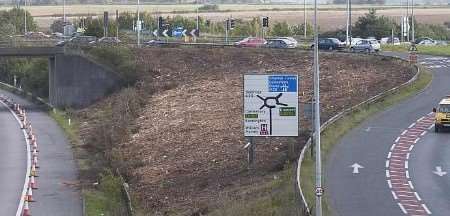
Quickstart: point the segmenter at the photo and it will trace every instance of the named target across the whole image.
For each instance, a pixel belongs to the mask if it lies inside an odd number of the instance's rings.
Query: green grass
[[[387,97],[376,103],[370,105],[364,106],[357,110],[355,112],[344,117],[328,128],[321,134],[321,143],[323,159],[323,164],[325,164],[327,156],[339,139],[340,140],[348,131],[357,126],[365,120],[377,113],[382,111],[393,105],[402,101],[415,94],[426,87],[432,79],[432,74],[426,71],[422,71],[417,80],[411,85],[402,88],[394,94]],[[314,192],[315,184],[315,167],[313,159],[308,149],[306,153],[301,172],[302,188],[309,205],[314,205],[315,196]],[[330,208],[326,192],[324,200],[323,198],[324,215],[332,215],[332,209]],[[323,180],[327,182],[327,179]]]
[[[281,216],[290,215],[298,215],[294,212],[298,212],[298,201],[295,193],[295,172],[292,165],[288,164],[283,170],[276,174],[277,178],[263,183],[249,186],[246,186],[240,190],[240,193],[245,194],[250,194],[249,199],[230,200],[231,198],[227,197],[223,197],[223,206],[207,214],[213,216],[236,216],[240,215],[253,216],[273,216],[277,215]]]
[[[419,54],[423,54],[441,56],[450,56],[450,45],[446,45],[432,46],[418,45],[420,46],[417,46]],[[383,45],[381,49],[385,51],[404,52],[408,52],[409,48],[409,45],[400,45],[396,46],[392,45]]]

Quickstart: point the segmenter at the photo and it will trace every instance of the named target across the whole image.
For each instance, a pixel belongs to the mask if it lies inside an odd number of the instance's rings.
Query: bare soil
[[[242,125],[243,73],[298,73],[301,78],[299,100],[306,103],[312,99],[312,56],[309,51],[230,48],[207,49],[203,48],[148,48],[136,51],[137,64],[142,65],[145,82],[152,82],[152,93],[146,95],[144,108],[135,121],[135,128],[130,140],[120,144],[116,149],[122,163],[133,164],[125,169],[133,195],[150,215],[195,215],[206,214],[221,205],[223,193],[235,200],[251,197],[258,193],[244,190],[249,185],[260,184],[269,179],[289,161],[289,144],[295,146],[296,153],[290,155],[297,156],[298,151],[303,145],[308,135],[308,120],[301,119],[301,136],[297,138],[289,138],[257,139],[256,165],[249,171],[246,163],[247,155],[243,148],[245,142]],[[343,109],[393,87],[410,79],[413,75],[411,68],[402,62],[385,57],[336,53],[323,53],[321,57],[321,97],[323,121]]]

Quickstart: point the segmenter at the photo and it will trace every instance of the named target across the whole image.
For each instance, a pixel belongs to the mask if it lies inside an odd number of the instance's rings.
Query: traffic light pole
[[[230,18],[227,18],[226,22],[225,31],[225,41],[228,46],[228,33],[230,26]]]
[[[140,47],[140,34],[141,28],[140,13],[140,2],[141,1],[137,0],[137,23],[136,27],[137,31],[137,46]]]

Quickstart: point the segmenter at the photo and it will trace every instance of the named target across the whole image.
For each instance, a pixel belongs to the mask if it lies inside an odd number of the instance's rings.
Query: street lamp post
[[[306,0],[303,1],[304,11],[304,36],[305,40],[307,36],[307,19],[306,15],[307,17],[306,8]]]
[[[27,0],[25,0],[24,3],[24,34],[28,33],[27,32],[27,13],[26,8],[27,4]]]
[[[415,43],[415,23],[414,8],[414,0],[410,0],[412,1],[411,4],[411,12],[412,16],[411,20],[412,24],[412,42]]]
[[[315,152],[315,159],[316,165],[315,169],[316,175],[316,216],[322,216],[322,207],[321,202],[322,202],[321,198],[323,190],[322,187],[322,172],[321,157],[320,126],[320,87],[319,89],[320,83],[319,57],[318,42],[318,35],[317,12],[317,0],[314,0],[314,86],[315,110],[314,114],[315,116],[314,120]]]
[[[140,47],[140,33],[141,29],[140,12],[140,2],[141,1],[137,0],[137,22],[136,26],[137,34],[137,46]]]

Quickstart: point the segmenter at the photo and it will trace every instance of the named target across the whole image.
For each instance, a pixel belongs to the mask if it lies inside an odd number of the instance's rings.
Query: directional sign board
[[[298,75],[273,74],[271,75],[244,75],[244,132],[245,136],[298,136]]]

